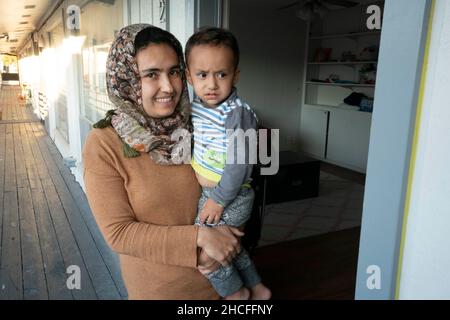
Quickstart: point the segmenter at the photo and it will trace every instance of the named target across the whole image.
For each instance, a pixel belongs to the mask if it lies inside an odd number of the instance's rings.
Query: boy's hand
[[[215,224],[219,222],[224,209],[223,207],[210,198],[206,201],[206,202],[200,214],[200,220],[203,225],[206,221],[209,224]]]

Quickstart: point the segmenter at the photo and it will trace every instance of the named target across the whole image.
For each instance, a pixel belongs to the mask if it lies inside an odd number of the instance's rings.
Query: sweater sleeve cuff
[[[171,265],[176,265],[195,268],[197,267],[197,242],[198,226],[195,225],[189,226],[169,226],[166,236],[164,257],[165,255],[165,263]]]
[[[228,201],[221,196],[220,197],[220,192],[218,192],[217,187],[216,185],[216,187],[210,195],[211,199],[215,201],[218,204],[225,208],[227,206],[232,202],[230,201]]]

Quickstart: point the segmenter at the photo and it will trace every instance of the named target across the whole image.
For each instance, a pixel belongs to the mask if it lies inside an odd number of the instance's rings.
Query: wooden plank
[[[54,161],[69,190],[80,213],[81,213],[85,223],[88,228],[99,251],[107,267],[122,298],[126,298],[128,295],[121,276],[121,273],[117,254],[113,252],[104,239],[92,214],[85,194],[81,187],[75,179],[68,168],[63,163],[63,159],[50,138],[46,135],[45,141],[50,152],[53,155]]]
[[[7,119],[6,117],[7,113],[7,110],[9,98],[9,94],[7,90],[3,89],[2,88],[3,96],[3,100],[2,113],[3,119]]]
[[[29,144],[31,149],[33,160],[40,182],[42,188],[42,180],[46,181],[47,180],[52,180],[49,174],[43,158],[42,157],[40,150],[34,135],[33,127],[29,123],[25,125],[25,126]],[[40,131],[36,134],[42,134],[42,131]]]
[[[22,280],[22,266],[21,262],[20,233],[17,197],[17,192],[15,168],[13,132],[12,125],[6,125],[5,132],[5,162],[4,166],[5,174],[3,199],[2,248],[0,260],[0,299],[22,299],[23,295]]]
[[[33,160],[28,168],[38,174],[38,182],[35,187],[31,190],[37,226],[43,259],[49,299],[53,299],[64,300],[73,298],[72,293],[66,286],[67,275],[61,250],[53,224],[48,206],[42,186],[40,181],[39,176],[44,179],[50,179],[38,147],[34,139],[29,139],[29,135],[33,135],[29,126],[25,126],[25,134],[27,138],[23,144],[25,153]]]
[[[23,114],[24,108],[24,103],[21,101],[17,101],[17,104],[15,105],[16,115],[17,113],[17,118],[18,120],[22,119],[23,121],[24,117],[24,112]]]
[[[91,234],[84,221],[58,169],[55,161],[52,156],[51,152],[55,152],[56,148],[50,152],[45,141],[48,136],[42,135],[37,139],[41,149],[41,152],[45,161],[53,182],[65,211],[68,220],[79,247],[82,254],[96,291],[100,299],[120,299],[121,297],[109,272],[96,246]],[[33,122],[32,126],[40,126]]]
[[[12,111],[12,104],[14,101],[15,100],[13,96],[14,94],[14,90],[12,87],[10,91],[9,89],[8,101],[7,114],[9,119],[14,119]]]
[[[19,124],[23,123],[36,122],[40,122],[40,120],[2,120],[1,119],[0,124],[14,124],[19,123]]]
[[[4,193],[3,221],[2,232],[2,245],[0,273],[0,299],[12,299],[19,300],[23,299],[22,274],[21,246],[20,241],[20,230],[17,197],[17,191],[9,191]]]
[[[20,118],[24,120],[29,120],[29,118],[27,113],[27,109],[25,108],[27,108],[25,104],[20,104],[19,106],[20,114]]]
[[[32,105],[27,105],[25,108],[25,119],[30,122],[31,121],[40,121],[39,119],[33,111],[33,109]]]
[[[46,281],[42,258],[41,250],[36,223],[35,219],[32,199],[30,190],[27,186],[26,188],[18,188],[18,194],[21,238],[23,281],[24,299],[36,299],[40,300],[44,299],[48,299],[48,294]]]
[[[68,289],[66,283],[67,278],[66,269],[57,237],[51,218],[45,195],[42,189],[34,189],[31,191],[32,196],[40,242],[48,291],[48,298],[52,300],[68,300],[73,299],[72,290]]]
[[[28,178],[28,182],[31,189],[41,189],[40,181],[38,173],[36,166],[34,162],[34,158],[31,149],[27,133],[27,129],[24,124],[20,126],[20,133],[22,145],[23,155],[25,163],[26,171]]]
[[[24,139],[23,125],[16,125],[14,127],[14,149],[16,168],[16,175],[18,183],[18,197],[20,224],[21,239],[23,280],[24,299],[48,299],[48,295],[46,282],[39,239],[34,212],[32,200],[26,167],[26,162],[32,160],[25,158],[23,149]]]
[[[0,256],[1,258],[2,239],[1,232],[2,234],[3,212],[3,202],[4,184],[5,172],[4,174],[5,160],[5,155],[6,133],[5,135],[6,126],[4,125],[0,125],[0,210],[1,208],[0,217]],[[2,100],[0,98],[0,104]]]
[[[103,260],[107,267],[116,286],[119,291],[120,296],[124,299],[128,297],[127,291],[123,282],[121,274],[119,259],[118,255],[114,252],[110,248],[103,237],[93,216],[85,195],[78,183],[74,186],[70,186],[70,191],[74,197],[75,202],[78,207],[89,230],[101,255]]]
[[[16,120],[20,120],[21,118],[21,110],[18,108],[22,108],[20,106],[19,100],[18,102],[17,95],[19,94],[19,90],[17,90],[14,95],[15,95],[13,104],[11,106],[13,111],[14,117],[12,117]]]
[[[65,212],[62,204],[52,180],[41,176],[41,181],[45,196],[56,233],[66,268],[71,265],[75,265],[79,267],[81,272],[81,290],[75,289],[71,291],[75,299],[98,299],[84,261],[76,240]],[[33,132],[34,136],[29,138],[36,140],[36,144],[39,148],[35,151],[41,153],[42,160],[46,157],[40,148],[39,138],[40,140],[42,138],[39,132]],[[86,237],[86,234],[79,234],[78,237]],[[45,163],[43,164],[50,171],[50,169]]]
[[[13,139],[12,128],[12,124],[8,124],[6,127],[6,139],[5,162],[5,173],[4,190],[5,192],[12,191],[16,191],[16,176],[15,172],[14,151]]]
[[[6,125],[0,125],[0,298],[6,296],[6,292],[7,291],[3,292],[2,285],[3,281],[2,268],[2,249],[3,245],[2,241],[3,237],[3,224],[8,222],[4,217],[5,213],[4,204],[4,184],[5,176],[4,172],[6,152]],[[0,100],[1,104],[4,100]],[[2,97],[3,95],[3,89],[2,91]]]
[[[15,168],[17,187],[19,188],[28,187],[28,178],[25,165],[21,143],[20,130],[20,124],[13,124],[13,141],[14,141],[13,145],[15,161]]]
[[[33,113],[30,113],[30,107],[25,105],[24,101],[18,100],[18,95],[20,92],[20,87],[16,86],[12,87],[8,87],[2,88],[1,92],[2,106],[1,105],[2,120],[17,121],[24,120],[28,120],[32,119]]]
[[[79,266],[81,273],[81,289],[76,289],[72,291],[72,293],[75,299],[98,299],[88,272],[86,268],[84,260],[69,224],[65,212],[52,181],[47,182],[43,183],[45,196],[48,204],[50,213],[61,249],[66,268],[72,265]]]
[[[12,119],[11,112],[11,104],[10,102],[11,98],[11,94],[9,94],[8,101],[7,110],[6,108],[7,113],[6,111],[6,117],[7,115],[6,119]]]
[[[9,107],[10,107],[11,117],[11,119],[16,120],[18,120],[17,113],[16,109],[15,100],[12,94],[11,99],[11,103]]]

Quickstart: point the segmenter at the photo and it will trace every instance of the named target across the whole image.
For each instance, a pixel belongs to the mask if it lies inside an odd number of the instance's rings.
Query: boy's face
[[[188,82],[192,85],[197,96],[206,104],[212,108],[223,102],[230,94],[234,85],[237,83],[239,76],[239,70],[235,68],[233,51],[228,47],[221,45],[216,46],[208,45],[198,45],[193,47],[189,55],[188,68],[186,74]]]

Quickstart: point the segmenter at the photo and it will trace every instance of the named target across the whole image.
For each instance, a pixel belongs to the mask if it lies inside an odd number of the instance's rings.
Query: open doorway
[[[0,56],[0,75],[1,73],[0,81],[0,85],[19,85],[19,69],[17,56],[9,54],[5,54],[1,53]],[[1,40],[1,35],[0,38]]]
[[[231,0],[227,18],[228,26],[238,39],[241,51],[240,80],[237,86],[240,94],[258,114],[261,126],[280,130],[280,170],[277,177],[267,179],[268,184],[262,232],[259,247],[265,247],[303,239],[318,250],[328,250],[318,245],[318,241],[342,242],[351,251],[345,264],[351,268],[346,271],[346,279],[351,281],[349,292],[341,294],[340,298],[353,298],[356,276],[359,235],[361,225],[369,144],[381,32],[380,28],[368,29],[367,20],[371,15],[367,13],[367,7],[375,4],[381,14],[384,9],[384,1],[299,1],[287,0],[279,1]],[[307,196],[294,191],[315,188],[313,176],[306,177],[300,172],[314,170],[306,164],[320,161],[320,170],[317,170],[318,194],[307,192]],[[310,294],[316,283],[309,281],[308,297],[319,297]],[[306,296],[281,296],[278,298],[301,298]],[[302,291],[294,291],[296,295],[302,295]],[[329,237],[336,233],[337,238]],[[340,254],[336,251],[330,255]]]

